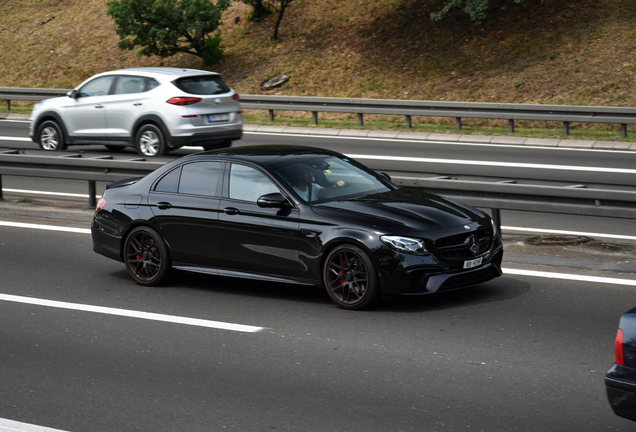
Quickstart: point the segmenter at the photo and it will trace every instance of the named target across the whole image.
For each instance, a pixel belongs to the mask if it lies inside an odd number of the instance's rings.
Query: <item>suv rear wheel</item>
[[[146,124],[140,128],[136,135],[135,146],[138,153],[149,157],[160,156],[167,153],[167,148],[164,134],[158,126],[154,124]]]

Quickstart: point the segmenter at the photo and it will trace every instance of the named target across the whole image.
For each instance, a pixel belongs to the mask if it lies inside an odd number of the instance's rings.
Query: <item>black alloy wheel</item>
[[[124,260],[128,271],[132,278],[140,285],[151,286],[157,285],[163,281],[167,274],[170,267],[170,260],[167,248],[164,242],[158,233],[150,227],[137,227],[131,231],[126,239],[124,247]]]
[[[66,149],[67,147],[62,129],[56,121],[52,120],[46,120],[38,128],[37,134],[39,141],[39,145],[43,150],[50,151],[61,151]]]
[[[341,308],[359,310],[369,307],[377,301],[380,293],[378,279],[373,263],[367,254],[357,246],[351,245],[340,245],[332,250],[325,261],[323,272],[323,282],[328,293],[332,300]]]

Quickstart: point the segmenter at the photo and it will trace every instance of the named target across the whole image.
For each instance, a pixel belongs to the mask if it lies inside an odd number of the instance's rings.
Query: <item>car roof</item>
[[[178,78],[191,76],[210,75],[214,75],[218,76],[220,74],[214,72],[185,68],[161,67],[139,67],[137,68],[129,68],[103,72],[98,75],[122,74],[127,75],[141,75],[158,78]]]
[[[253,162],[267,167],[274,168],[281,165],[286,165],[319,157],[331,156],[340,157],[344,156],[339,153],[329,150],[305,146],[293,145],[253,145],[227,148],[197,153],[184,157],[187,158],[216,158],[220,156],[224,159],[230,159],[238,161]]]

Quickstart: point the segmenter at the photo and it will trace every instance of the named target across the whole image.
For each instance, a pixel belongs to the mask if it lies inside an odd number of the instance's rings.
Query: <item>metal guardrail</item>
[[[636,124],[636,108],[626,107],[609,107],[557,105],[521,104],[467,102],[400,100],[348,98],[306,97],[263,95],[240,95],[242,108],[247,109],[268,110],[270,121],[274,121],[274,112],[278,110],[312,112],[313,124],[318,124],[318,112],[352,113],[358,115],[358,124],[363,127],[365,114],[379,114],[405,116],[406,127],[410,129],[412,125],[412,117],[417,116],[456,118],[456,129],[461,130],[463,118],[508,119],[508,131],[514,134],[515,120],[554,121],[563,123],[563,134],[568,136],[571,122],[619,124],[621,137],[627,137],[627,124]],[[0,87],[0,99],[6,99],[8,111],[12,100],[38,100],[67,95],[68,89],[44,89]]]
[[[600,189],[586,188],[581,185],[553,186],[526,184],[515,184],[513,180],[491,182],[481,181],[452,180],[447,177],[407,177],[396,175],[392,179],[395,184],[407,187],[417,187],[435,193],[460,200],[476,207],[492,209],[493,218],[499,228],[501,224],[500,210],[513,210],[617,218],[636,219],[636,190],[620,190],[620,185],[615,189]],[[166,162],[146,161],[142,159],[122,160],[113,160],[112,156],[84,157],[80,154],[71,154],[60,156],[42,156],[21,154],[17,151],[0,153],[0,199],[2,199],[2,175],[85,180],[89,182],[89,207],[96,206],[95,181],[104,181],[108,182],[143,176],[162,166]]]

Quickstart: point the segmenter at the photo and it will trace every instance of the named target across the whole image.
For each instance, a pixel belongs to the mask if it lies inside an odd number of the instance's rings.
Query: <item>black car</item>
[[[619,327],[616,335],[614,348],[615,356],[615,364],[606,372],[605,382],[608,399],[612,409],[616,415],[635,421],[636,421],[636,307],[622,315],[619,322]]]
[[[193,154],[169,163],[144,178],[110,184],[98,204],[92,223],[93,248],[97,253],[124,262],[133,280],[142,285],[160,284],[171,269],[280,282],[324,286],[336,305],[349,309],[363,309],[381,298],[427,294],[479,284],[501,275],[502,243],[488,215],[472,207],[416,189],[396,187],[388,178],[339,153],[300,146],[249,146]]]

